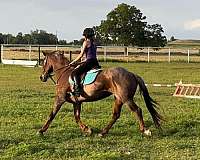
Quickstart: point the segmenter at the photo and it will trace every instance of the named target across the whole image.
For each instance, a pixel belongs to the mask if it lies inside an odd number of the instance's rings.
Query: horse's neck
[[[55,74],[57,80],[58,82],[61,78],[66,77],[68,78],[71,73],[71,70],[68,66],[68,64],[63,64],[65,65],[59,64],[58,64],[54,66]]]
[[[55,61],[53,64],[54,71],[60,70],[61,69],[67,66],[68,66],[69,63],[64,61]]]

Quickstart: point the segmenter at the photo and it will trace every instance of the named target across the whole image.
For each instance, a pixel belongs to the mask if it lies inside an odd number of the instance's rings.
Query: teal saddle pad
[[[84,85],[88,85],[94,82],[98,74],[98,73],[102,71],[102,69],[93,69],[89,71],[88,71],[81,81],[82,84]],[[70,75],[69,79],[69,83],[72,85],[74,85],[74,81],[72,79]]]

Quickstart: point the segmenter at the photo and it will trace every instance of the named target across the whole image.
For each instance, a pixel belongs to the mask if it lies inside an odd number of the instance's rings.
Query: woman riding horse
[[[87,72],[88,71],[95,67],[98,67],[99,65],[98,60],[97,62],[96,51],[96,47],[94,43],[94,30],[91,28],[86,28],[83,32],[84,41],[82,46],[80,54],[76,58],[76,59],[71,62],[70,65],[72,65],[78,61],[86,54],[86,60],[78,66],[75,69],[72,73],[72,78],[73,78],[75,83],[74,86],[74,92],[73,92],[75,96],[79,97],[82,91],[81,83],[81,79],[80,75]]]
[[[92,129],[82,122],[80,114],[81,112],[81,104],[84,102],[90,102],[100,100],[109,96],[112,95],[114,96],[114,101],[112,117],[108,124],[102,129],[99,135],[102,136],[106,135],[110,129],[120,116],[121,110],[124,103],[130,110],[130,111],[135,113],[139,121],[139,130],[146,135],[151,135],[151,131],[145,126],[142,113],[142,109],[135,103],[133,97],[135,94],[138,85],[139,86],[145,102],[147,108],[157,128],[159,128],[161,123],[162,117],[156,110],[158,104],[150,96],[147,88],[142,78],[136,74],[132,73],[121,67],[115,67],[102,70],[98,75],[95,81],[91,84],[84,86],[84,93],[80,97],[76,97],[71,94],[72,90],[71,85],[68,80],[70,76],[74,69],[74,66],[70,66],[69,60],[65,57],[63,52],[59,51],[55,51],[50,53],[43,52],[44,56],[43,70],[40,77],[41,81],[46,82],[51,76],[54,71],[56,79],[56,93],[55,97],[54,106],[47,120],[39,131],[38,133],[42,134],[46,131],[60,109],[62,105],[66,102],[73,104],[74,111],[74,115],[76,122],[79,126],[81,130],[85,133],[90,135],[92,133]]]

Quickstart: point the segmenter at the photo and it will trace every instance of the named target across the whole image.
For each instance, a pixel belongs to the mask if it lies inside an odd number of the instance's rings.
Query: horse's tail
[[[145,103],[147,107],[147,108],[151,115],[155,125],[158,128],[160,128],[162,117],[156,110],[155,108],[158,108],[158,103],[150,97],[148,90],[143,80],[140,76],[136,75],[136,78],[140,88],[140,93],[142,94],[145,101]]]

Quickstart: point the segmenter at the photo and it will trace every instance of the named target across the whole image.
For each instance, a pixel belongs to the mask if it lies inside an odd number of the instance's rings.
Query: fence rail
[[[127,61],[125,62],[136,61],[152,62],[165,61],[169,62],[177,61],[183,61],[188,63],[193,62],[200,62],[200,48],[172,48],[166,47],[162,48],[148,47],[137,47],[115,46],[97,46],[97,51],[98,59],[102,60],[103,61],[115,61],[113,60],[122,61]],[[65,55],[71,60],[75,58],[80,51],[81,46],[58,45],[24,45],[18,44],[20,45],[12,44],[2,44],[1,46],[0,57],[0,62],[5,59],[8,60],[36,60],[40,63],[43,58],[41,51],[48,50],[60,50],[64,51]]]

